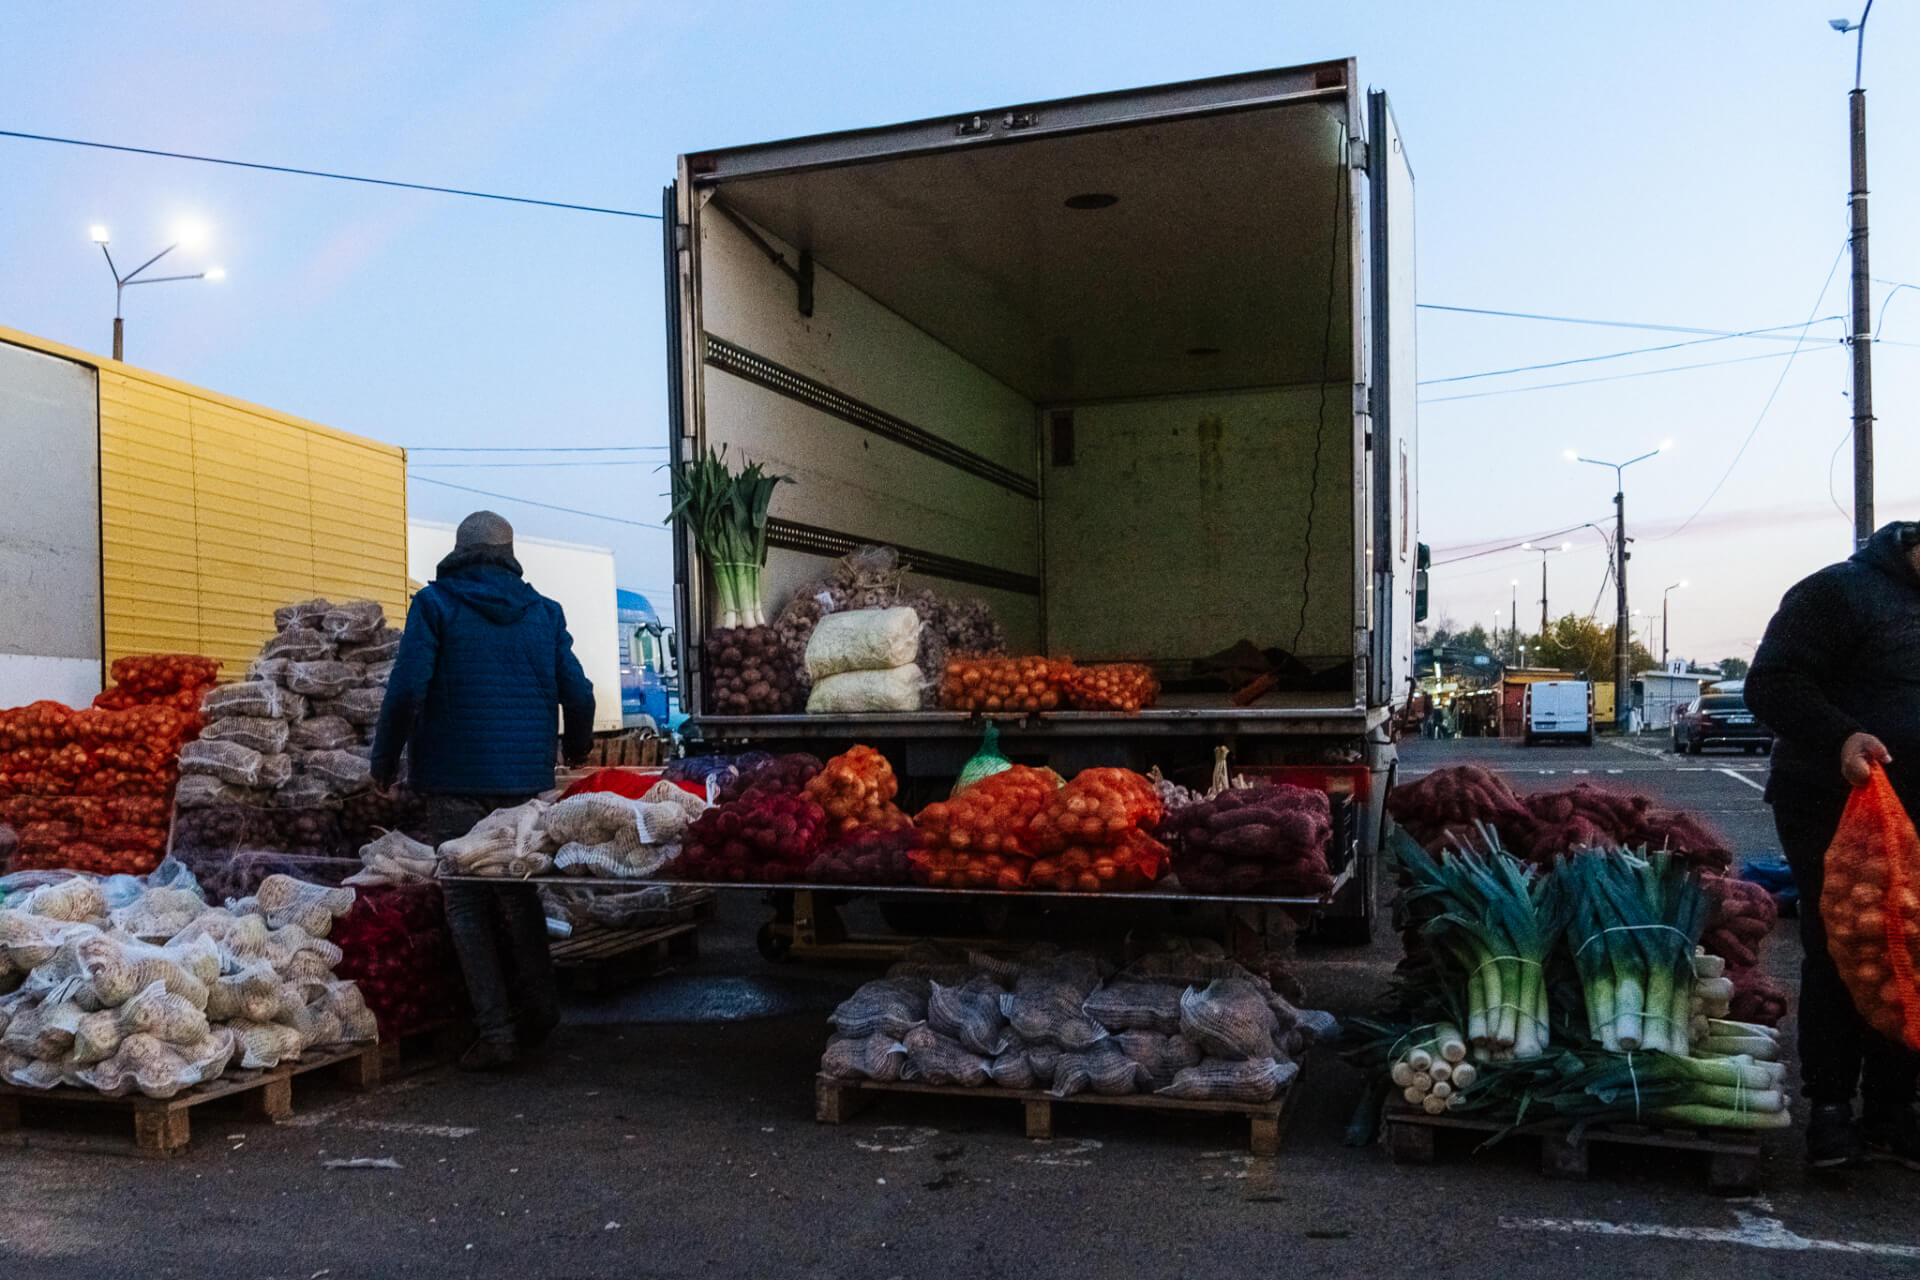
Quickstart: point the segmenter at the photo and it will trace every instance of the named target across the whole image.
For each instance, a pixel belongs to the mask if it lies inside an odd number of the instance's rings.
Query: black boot
[[[1806,1136],[1807,1162],[1814,1169],[1834,1169],[1862,1165],[1867,1157],[1867,1147],[1855,1122],[1852,1105],[1848,1103],[1816,1103],[1812,1109]]]
[[[1911,1169],[1920,1170],[1920,1120],[1911,1105],[1897,1104],[1891,1107],[1868,1106],[1862,1119],[1861,1136],[1874,1157],[1900,1163]]]

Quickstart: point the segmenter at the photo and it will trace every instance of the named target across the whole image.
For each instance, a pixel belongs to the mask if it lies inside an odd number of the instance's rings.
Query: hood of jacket
[[[508,625],[519,622],[542,597],[522,579],[518,564],[508,555],[501,557],[458,551],[441,560],[433,586],[496,625]]]
[[[1908,522],[1891,522],[1877,530],[1866,544],[1849,557],[1852,561],[1882,572],[1909,589],[1920,590],[1920,572],[1916,572],[1909,547],[1920,541],[1920,524]]]

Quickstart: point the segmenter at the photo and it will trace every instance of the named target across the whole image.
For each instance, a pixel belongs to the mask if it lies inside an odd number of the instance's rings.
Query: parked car
[[[1698,697],[1674,720],[1672,749],[1676,753],[1698,754],[1708,746],[1740,747],[1749,752],[1764,751],[1770,748],[1773,740],[1773,731],[1758,722],[1746,705],[1743,693],[1712,693]]]

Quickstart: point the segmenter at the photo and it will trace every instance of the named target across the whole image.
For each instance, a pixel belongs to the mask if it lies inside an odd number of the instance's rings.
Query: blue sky
[[[1550,13],[1547,6],[1384,4],[17,4],[0,48],[0,127],[653,212],[679,152],[1065,95],[1356,55],[1364,80],[1391,93],[1418,179],[1422,302],[1733,331],[1846,313],[1846,95],[1854,47],[1817,3],[1618,4]],[[137,363],[372,437],[420,448],[448,444],[658,444],[665,438],[659,224],[0,139],[0,323],[93,350],[109,346],[113,286],[85,228],[104,221],[118,254],[164,244],[182,217],[203,218],[216,232],[182,267],[227,266],[218,284],[163,285],[129,294],[128,355]],[[1809,330],[1792,362],[1793,342],[1740,339],[1576,367],[1425,387],[1421,411],[1423,534],[1441,560],[1611,514],[1611,474],[1563,462],[1563,448],[1626,457],[1671,436],[1678,447],[1630,472],[1634,607],[1657,613],[1661,586],[1686,578],[1673,597],[1676,652],[1707,658],[1746,653],[1795,577],[1846,553],[1851,529],[1829,495],[1830,462],[1848,424],[1848,363],[1834,321]],[[1898,74],[1920,47],[1913,5],[1877,6],[1866,53],[1871,96],[1874,276],[1920,284],[1920,80]],[[1419,346],[1425,380],[1681,342],[1687,335],[1425,312]],[[638,521],[659,520],[664,481],[644,454],[635,466],[432,468],[504,457],[415,454],[416,474]],[[1920,438],[1909,427],[1920,376],[1920,289],[1889,302],[1876,358],[1880,518],[1920,517]],[[656,594],[670,582],[664,535],[415,483],[416,515],[451,521],[475,505],[497,505],[524,533],[614,547],[622,584]],[[1468,623],[1538,611],[1538,558],[1518,551],[1440,565],[1434,579],[1435,613]],[[1602,585],[1603,551],[1589,530],[1551,567],[1553,612],[1588,610]],[[1696,370],[1449,401],[1437,398],[1752,356]],[[1685,531],[1780,383],[1774,403],[1715,499]],[[1849,452],[1831,468],[1832,493],[1851,495]]]

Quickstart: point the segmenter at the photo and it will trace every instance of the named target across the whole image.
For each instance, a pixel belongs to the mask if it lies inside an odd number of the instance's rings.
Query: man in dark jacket
[[[1829,953],[1820,907],[1825,855],[1837,829],[1850,787],[1865,784],[1874,761],[1883,766],[1908,813],[1920,814],[1920,584],[1920,523],[1893,523],[1882,528],[1849,560],[1823,569],[1790,588],[1769,625],[1745,682],[1747,706],[1776,734],[1767,798],[1800,895],[1800,924],[1805,953],[1799,1009],[1799,1047],[1805,1092],[1814,1105],[1807,1137],[1809,1161],[1818,1168],[1857,1164],[1876,1151],[1920,1170],[1920,1125],[1913,1110],[1920,1057],[1881,1036],[1860,1017]],[[1861,1122],[1856,1126],[1853,1108],[1856,1092],[1865,1098]]]
[[[436,845],[463,835],[495,809],[515,807],[554,786],[557,707],[564,713],[563,753],[570,764],[584,760],[592,745],[593,689],[574,655],[562,609],[528,585],[513,554],[511,525],[496,514],[482,510],[461,521],[453,551],[438,564],[435,580],[415,595],[376,729],[371,758],[373,779],[385,788],[396,781],[405,749],[410,787],[421,795],[425,809],[422,837]],[[464,1066],[483,1070],[510,1064],[521,1047],[539,1043],[559,1020],[542,907],[532,885],[445,885],[448,920],[467,983],[481,1040],[461,1059]],[[516,1020],[502,952],[511,958],[519,1007]]]

